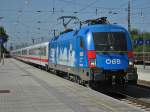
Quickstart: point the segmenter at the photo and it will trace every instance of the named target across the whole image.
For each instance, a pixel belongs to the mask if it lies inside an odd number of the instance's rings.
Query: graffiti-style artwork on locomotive
[[[67,46],[64,47],[60,46],[57,47],[57,53],[56,51],[57,60],[57,64],[65,65],[70,66],[75,66],[75,52],[72,47],[72,44],[70,44],[69,47]]]

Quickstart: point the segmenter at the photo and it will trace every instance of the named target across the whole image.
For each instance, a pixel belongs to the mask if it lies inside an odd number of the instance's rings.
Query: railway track
[[[124,102],[126,103],[137,107],[140,108],[145,111],[150,112],[150,88],[145,86],[138,85],[132,86],[134,85],[129,85],[127,89],[118,91],[114,93],[115,92],[111,93],[103,93],[109,96]]]
[[[116,98],[119,99],[121,101],[125,102],[129,104],[133,105],[142,109],[149,112],[150,110],[150,103],[147,102],[134,97],[129,96],[123,93],[118,92],[117,94],[122,96],[122,98]]]
[[[141,87],[149,88],[150,90],[150,82],[142,80],[138,80],[138,86]]]

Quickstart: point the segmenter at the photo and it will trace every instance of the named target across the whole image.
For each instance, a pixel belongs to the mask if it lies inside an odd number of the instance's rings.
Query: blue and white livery
[[[133,57],[132,49],[132,45],[130,36],[127,30],[121,26],[109,24],[92,24],[75,31],[71,31],[60,35],[60,36],[52,38],[52,39],[49,44],[49,68],[56,70],[58,72],[64,72],[68,74],[70,76],[76,76],[74,77],[78,80],[82,80],[84,82],[94,81],[99,82],[106,82],[106,81],[110,82],[113,80],[120,80],[124,83],[127,78],[132,77],[136,82],[137,78],[137,74],[136,71],[134,67],[131,68],[135,70],[135,73],[130,74],[128,72],[131,67],[129,64],[130,60],[131,62]]]

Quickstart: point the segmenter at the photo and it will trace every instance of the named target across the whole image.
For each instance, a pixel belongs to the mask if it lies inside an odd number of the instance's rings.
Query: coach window
[[[82,38],[80,40],[80,48],[84,49],[84,42]]]
[[[42,56],[43,54],[43,47],[39,47],[41,48],[38,48],[39,52],[38,54]]]
[[[40,55],[45,56],[46,56],[46,47],[41,47],[40,50]]]
[[[46,56],[46,47],[44,47],[44,56]]]
[[[21,51],[18,51],[18,55],[21,55]]]
[[[27,50],[25,50],[25,55],[27,55]]]
[[[32,49],[29,50],[29,55],[32,55]]]
[[[27,50],[23,50],[22,53],[22,55],[27,55]]]

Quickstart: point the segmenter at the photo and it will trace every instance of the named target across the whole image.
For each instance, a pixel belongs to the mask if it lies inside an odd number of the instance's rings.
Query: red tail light
[[[128,58],[133,58],[133,51],[128,51]]]
[[[90,51],[87,51],[88,57],[89,58],[96,58],[96,51],[92,50],[88,50]]]
[[[95,68],[96,66],[96,51],[92,50],[88,51],[87,52],[88,60],[88,64],[90,68]]]

